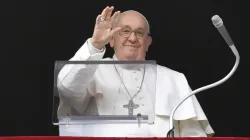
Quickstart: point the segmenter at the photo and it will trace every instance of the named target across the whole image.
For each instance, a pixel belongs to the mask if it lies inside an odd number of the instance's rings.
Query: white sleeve
[[[104,52],[105,48],[100,49],[102,50],[98,49],[91,44],[90,39],[88,39],[87,44],[89,51],[90,55],[94,55],[95,54]]]
[[[92,93],[89,93],[88,90],[89,86],[92,86],[95,72],[98,66],[96,65],[74,64],[66,64],[60,71],[58,75],[57,84],[57,85],[59,92],[61,98],[61,95],[64,99],[64,101],[66,101],[75,109],[79,112],[82,112],[86,106],[86,105],[90,99]],[[105,47],[101,50],[96,49],[90,42],[89,38],[83,45],[70,60],[71,61],[75,61],[96,60],[100,60],[103,58],[105,51]]]
[[[179,121],[179,133],[180,137],[207,137],[207,135],[205,131],[203,129],[199,122],[200,121],[196,121],[191,119],[186,119],[188,120],[183,120]]]

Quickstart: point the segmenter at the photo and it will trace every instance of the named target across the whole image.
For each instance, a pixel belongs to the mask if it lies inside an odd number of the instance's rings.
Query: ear
[[[151,46],[152,41],[152,37],[150,36],[148,36],[147,39],[146,50],[145,51],[147,52],[149,48],[150,44]]]

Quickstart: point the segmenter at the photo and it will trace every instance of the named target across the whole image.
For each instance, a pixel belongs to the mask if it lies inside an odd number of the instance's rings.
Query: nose
[[[137,38],[134,32],[132,32],[129,37],[128,40],[132,42],[136,42],[137,40]]]

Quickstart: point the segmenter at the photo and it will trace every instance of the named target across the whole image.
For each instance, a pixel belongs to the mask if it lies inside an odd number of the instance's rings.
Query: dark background
[[[71,0],[66,1],[40,0],[31,0],[27,1],[23,0],[8,0],[0,2],[0,7],[1,61],[1,85],[0,108],[0,135],[4,136],[25,135],[58,135],[58,127],[52,125],[53,68],[55,60],[68,60],[92,34],[96,17],[102,10],[105,6],[115,6],[115,9],[123,11],[131,9],[138,10],[147,17],[150,23],[153,41],[146,59],[156,60],[159,64],[181,72],[185,74],[193,90],[219,80],[228,74],[235,62],[235,57],[217,30],[212,24],[211,17],[217,13],[222,19],[241,56],[241,62],[235,74],[228,81],[221,85],[212,89],[196,94],[217,136],[237,136],[241,137],[250,136],[249,94],[248,85],[248,75],[247,61],[249,58],[247,41],[249,29],[249,15],[250,11],[248,6],[247,1],[234,0],[194,0],[154,1],[116,1],[98,0],[85,1],[81,0],[77,1]],[[109,48],[106,56],[112,57],[113,51]]]

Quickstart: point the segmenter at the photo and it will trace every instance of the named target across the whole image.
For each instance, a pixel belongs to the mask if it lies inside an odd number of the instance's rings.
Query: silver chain
[[[125,84],[122,79],[114,63],[114,66],[118,75],[124,86],[131,100],[133,100],[133,99],[141,90],[144,79],[145,75],[145,64],[144,66],[143,79],[142,79],[139,91],[132,97],[131,96],[126,86],[125,85]]]

